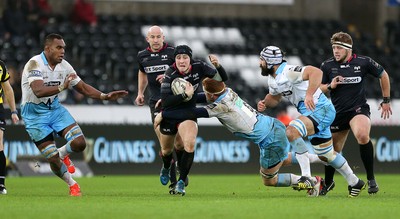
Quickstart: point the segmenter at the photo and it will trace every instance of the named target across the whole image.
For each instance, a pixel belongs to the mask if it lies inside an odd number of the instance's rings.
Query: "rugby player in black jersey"
[[[367,103],[365,78],[368,75],[379,78],[383,99],[378,110],[381,110],[381,118],[386,119],[392,114],[390,103],[390,80],[388,74],[382,66],[369,57],[352,53],[353,42],[351,37],[348,33],[338,32],[331,37],[331,41],[333,53],[333,57],[323,62],[321,66],[323,73],[323,79],[320,87],[323,92],[329,92],[337,113],[334,121],[331,125],[331,129],[334,147],[335,151],[340,152],[343,148],[351,129],[359,145],[361,158],[366,171],[368,182],[368,194],[376,194],[379,190],[374,174],[373,161],[374,163],[374,149],[370,139],[370,131],[371,127],[370,114],[370,108]],[[325,195],[334,188],[335,184],[333,178],[335,170],[331,166],[326,166],[325,173],[325,185],[319,195]]]
[[[221,65],[213,67],[203,61],[192,59],[192,49],[186,45],[181,45],[176,47],[174,52],[175,62],[165,73],[161,88],[162,110],[167,111],[177,109],[190,109],[196,106],[197,97],[196,92],[197,88],[201,85],[203,79],[206,77],[212,78],[218,81],[225,81],[229,78]],[[180,175],[172,194],[178,194],[185,195],[185,187],[184,183],[193,163],[196,138],[198,132],[197,119],[187,119],[181,120],[165,119],[160,124],[162,156],[163,162],[163,166],[160,172],[160,180],[162,184],[166,185],[170,177],[168,173],[171,166],[172,154],[173,150],[172,146],[175,139],[177,138],[182,140],[184,147],[184,151],[182,157],[178,162]],[[174,95],[171,89],[171,82],[178,77],[183,78],[189,82],[184,93],[176,95]],[[212,58],[210,55],[210,60],[213,64]],[[191,96],[190,100],[186,99]]]
[[[152,121],[154,124],[154,118],[160,111],[160,107],[156,107],[156,103],[160,98],[160,89],[164,73],[175,60],[173,55],[175,48],[165,43],[165,37],[162,28],[158,26],[151,26],[148,30],[146,37],[146,40],[149,45],[146,49],[138,52],[138,63],[139,67],[138,76],[138,94],[135,100],[135,104],[142,107],[145,103],[145,96],[144,96],[146,88],[149,87],[150,92],[149,103]],[[182,156],[183,150],[182,144],[179,138],[175,143],[175,151],[178,159]],[[176,177],[176,170],[175,165],[172,165],[170,176],[171,183],[170,188],[173,188],[177,182]],[[158,129],[154,129],[158,139],[159,140],[160,133]],[[175,164],[174,160],[170,161]],[[188,180],[184,183],[188,184]]]

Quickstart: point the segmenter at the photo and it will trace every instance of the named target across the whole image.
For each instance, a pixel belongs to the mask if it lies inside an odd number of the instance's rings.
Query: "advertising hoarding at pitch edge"
[[[90,124],[81,117],[85,114],[85,107],[78,109],[69,109],[76,118],[82,129],[87,140],[87,147],[84,153],[72,155],[72,159],[78,162],[83,175],[118,174],[158,174],[162,161],[158,155],[159,145],[151,124],[150,117],[148,107],[131,107],[117,106],[114,108],[107,107],[110,112],[104,109],[93,110],[91,106],[89,112],[101,112],[102,116],[96,116],[96,124]],[[258,146],[246,140],[236,137],[213,119],[200,119],[194,163],[192,172],[200,174],[213,174],[246,173],[257,174],[259,169],[259,151]],[[6,156],[18,168],[31,168],[30,174],[21,170],[21,174],[32,175],[40,175],[51,174],[50,170],[44,168],[48,168],[34,144],[29,138],[23,125],[9,125],[4,143]],[[377,173],[400,173],[400,137],[398,136],[399,124],[390,126],[374,125],[371,131],[371,139],[374,145],[375,155],[375,168]],[[359,147],[353,136],[350,134],[343,153],[356,173],[365,173],[359,153]],[[124,120],[114,124],[108,121],[98,122],[99,118],[105,118],[119,108],[118,118]],[[323,166],[316,163],[313,167],[313,172],[323,172]],[[283,171],[299,171],[298,166],[284,167]],[[65,143],[64,139],[57,138],[58,147]],[[133,123],[131,117],[138,118],[140,122]]]

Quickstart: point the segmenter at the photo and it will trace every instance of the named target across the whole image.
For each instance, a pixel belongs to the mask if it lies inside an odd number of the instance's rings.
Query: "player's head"
[[[274,73],[274,71],[273,67],[280,64],[285,61],[283,60],[284,55],[280,48],[275,46],[266,46],[260,53],[260,62],[261,74],[264,76],[270,75]]]
[[[186,45],[178,45],[180,46],[176,46],[174,51],[175,63],[176,66],[180,72],[186,73],[188,72],[191,65],[192,57],[192,51],[190,47]]]
[[[203,91],[205,92],[207,100],[211,102],[215,101],[221,94],[225,92],[226,87],[224,82],[215,80],[210,78],[205,78],[202,82],[203,87]]]
[[[189,46],[185,45],[179,45],[175,47],[174,54],[175,59],[177,55],[181,54],[185,54],[189,56],[191,59],[192,57],[192,50]]]
[[[146,41],[147,41],[152,52],[155,52],[160,50],[163,46],[165,38],[162,28],[158,26],[151,26],[148,30],[146,37]]]
[[[46,58],[50,65],[54,65],[62,62],[63,59],[65,54],[65,49],[66,45],[61,35],[53,33],[51,33],[45,37],[44,46],[44,50]]]
[[[332,46],[333,54],[336,61],[341,63],[344,62],[349,59],[352,54],[352,48],[353,42],[352,38],[348,33],[342,32],[338,32],[334,34],[333,34],[330,41]]]

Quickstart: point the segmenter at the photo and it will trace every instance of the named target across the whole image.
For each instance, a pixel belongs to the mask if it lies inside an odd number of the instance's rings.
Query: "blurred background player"
[[[175,62],[165,73],[161,87],[162,107],[162,111],[168,111],[178,109],[192,108],[196,106],[197,95],[193,95],[197,90],[203,78],[208,77],[213,78],[220,81],[224,81],[228,78],[224,69],[219,65],[216,69],[203,61],[192,59],[192,51],[190,47],[186,45],[180,45],[176,47],[174,52]],[[175,138],[181,138],[184,148],[183,156],[178,160],[180,176],[178,181],[174,189],[173,193],[185,195],[185,187],[184,183],[190,171],[193,162],[196,138],[198,132],[197,119],[170,120],[166,119],[160,123],[161,141],[161,148],[163,164],[160,174],[160,180],[163,185],[167,184],[170,178],[169,173],[171,165],[173,146]],[[171,84],[174,79],[180,77],[188,81],[186,90],[183,94],[174,95],[171,89]],[[193,97],[189,100],[184,102],[188,97]]]
[[[146,40],[149,46],[145,49],[139,52],[138,53],[137,58],[139,67],[138,76],[138,93],[134,103],[137,105],[142,107],[145,103],[145,91],[148,85],[150,92],[149,104],[152,122],[154,122],[154,117],[161,111],[161,106],[156,107],[157,101],[161,99],[160,91],[164,73],[175,61],[174,56],[174,47],[170,46],[166,43],[162,28],[158,26],[151,26],[148,30]],[[175,150],[178,161],[183,153],[183,144],[178,138],[175,142]],[[171,183],[169,187],[173,188],[177,182],[175,165],[172,165],[170,172],[170,179]],[[160,133],[159,129],[154,129],[155,132],[159,141],[160,141]],[[173,159],[171,163],[175,164],[175,159]],[[188,186],[188,180],[184,183]]]
[[[337,153],[333,150],[332,139],[332,135],[330,131],[330,125],[333,121],[336,113],[333,105],[329,99],[325,96],[319,88],[322,77],[322,71],[316,67],[310,66],[299,66],[287,64],[283,57],[282,51],[277,46],[267,46],[260,52],[260,62],[261,74],[268,77],[269,94],[266,95],[264,99],[258,102],[258,110],[263,111],[268,107],[274,107],[280,102],[283,96],[289,100],[297,109],[301,115],[290,123],[286,130],[287,136],[295,152],[299,152],[303,156],[299,157],[296,153],[296,157],[299,162],[303,176],[298,183],[300,189],[310,183],[307,180],[311,173],[308,155],[304,156],[308,150],[302,137],[308,137],[315,152],[321,159],[333,167],[344,176],[348,184],[349,196],[352,197],[358,196],[365,187],[365,183],[354,174],[347,161],[341,154]]]
[[[292,186],[297,188],[301,176],[288,173],[278,174],[280,168],[288,157],[288,153],[290,148],[290,144],[286,136],[285,129],[285,125],[277,119],[259,113],[243,100],[231,89],[226,87],[224,82],[220,82],[206,77],[202,82],[206,100],[210,105],[189,109],[184,109],[172,111],[165,111],[156,116],[155,125],[158,125],[163,118],[177,120],[215,117],[230,131],[236,136],[244,138],[252,141],[259,146],[260,152],[260,172],[264,186],[287,187]],[[321,184],[321,177],[317,176],[310,178],[310,185],[306,188],[309,196],[318,196]],[[313,157],[313,161],[319,160],[316,154],[308,154]]]
[[[323,76],[321,88],[323,92],[330,92],[330,96],[337,112],[336,117],[330,127],[332,134],[334,148],[336,152],[341,152],[347,139],[350,129],[351,129],[359,145],[360,153],[363,164],[366,171],[368,183],[368,194],[374,194],[380,191],[375,179],[374,170],[374,149],[370,137],[371,122],[370,119],[370,107],[367,103],[366,95],[365,78],[368,74],[373,76],[379,78],[382,92],[383,100],[378,109],[382,109],[381,118],[388,119],[392,112],[390,104],[390,81],[389,76],[382,66],[369,57],[357,55],[352,52],[353,41],[351,36],[347,33],[341,32],[336,32],[331,38],[333,57],[322,63],[321,68],[323,72]],[[328,165],[325,169],[325,185],[321,193],[324,195],[334,188],[335,184],[333,178],[335,170]]]
[[[123,90],[115,91],[106,94],[85,83],[76,73],[72,66],[64,59],[66,45],[61,35],[55,34],[50,34],[45,37],[43,52],[31,58],[24,67],[22,78],[22,89],[21,116],[25,124],[26,130],[43,156],[47,159],[54,174],[66,182],[69,187],[71,196],[81,196],[80,188],[70,173],[74,173],[75,169],[68,155],[73,152],[82,152],[86,147],[86,141],[82,131],[74,119],[64,106],[61,105],[58,98],[58,94],[70,87],[91,98],[103,100],[114,100],[126,96],[128,92]],[[58,149],[55,144],[54,136],[54,132],[65,139],[67,143]]]
[[[16,109],[16,105],[15,102],[13,89],[9,82],[10,76],[7,70],[7,68],[4,62],[0,60],[0,84],[1,82],[0,91],[0,194],[8,194],[5,186],[6,166],[6,158],[4,152],[3,138],[6,124],[5,119],[6,113],[3,104],[3,92],[8,105],[11,111],[11,118],[13,123],[16,124],[19,120],[18,113]]]
[[[75,0],[73,6],[71,14],[71,18],[73,23],[79,25],[84,25],[93,27],[97,26],[97,19],[98,21],[97,15],[95,10],[95,6],[92,1],[93,0]]]

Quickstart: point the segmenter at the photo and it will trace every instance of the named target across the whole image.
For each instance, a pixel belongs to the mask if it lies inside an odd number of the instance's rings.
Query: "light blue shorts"
[[[321,138],[331,138],[332,136],[331,132],[330,127],[335,118],[336,114],[336,110],[332,104],[328,104],[323,106],[322,106],[315,109],[315,110],[312,114],[308,115],[311,116],[318,124],[317,129],[318,127],[319,132],[318,132],[313,135],[307,136],[310,141],[311,139],[316,137]]]
[[[290,144],[286,136],[286,128],[283,123],[274,118],[273,127],[271,131],[268,136],[261,141],[259,145],[260,151],[260,163],[261,167],[267,169],[286,159],[290,148]]]
[[[54,104],[53,102],[51,109],[49,109],[49,106],[44,104],[39,104],[27,103],[21,107],[21,115],[24,122],[26,130],[30,137],[35,143],[43,139],[53,132],[57,133],[61,131],[70,125],[75,123],[74,119],[65,107],[60,104]]]
[[[305,106],[303,101],[300,105],[299,103],[298,111],[304,116],[308,116],[314,119],[314,121],[318,124],[317,127],[319,131],[313,135],[308,136],[309,141],[313,138],[325,138],[327,139],[332,137],[331,130],[330,132],[330,127],[335,118],[336,114],[336,111],[333,104],[332,103],[323,93],[319,98],[318,102],[314,111],[306,110]]]

